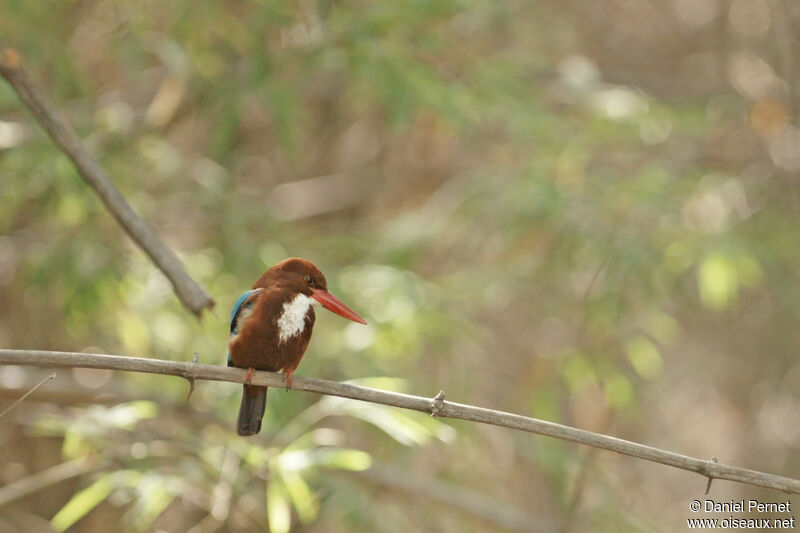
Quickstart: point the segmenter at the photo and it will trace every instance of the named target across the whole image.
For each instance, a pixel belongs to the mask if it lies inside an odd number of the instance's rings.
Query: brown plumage
[[[326,308],[351,320],[366,324],[360,316],[340,301],[328,291],[325,277],[317,267],[305,259],[289,258],[275,265],[264,273],[253,285],[252,290],[241,297],[232,314],[228,365],[248,369],[248,376],[252,377],[252,370],[283,371],[287,374],[287,389],[292,383],[292,374],[299,364],[308,346],[315,319],[313,305],[319,304]],[[261,422],[265,409],[267,388],[245,385],[236,430],[242,435],[252,435],[260,432]]]

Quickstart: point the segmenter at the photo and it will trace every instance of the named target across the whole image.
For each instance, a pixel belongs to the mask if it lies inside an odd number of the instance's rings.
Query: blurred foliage
[[[338,380],[370,377],[375,386],[431,396],[443,388],[449,399],[537,416],[689,453],[799,477],[800,368],[797,364],[800,250],[796,243],[800,154],[798,43],[791,35],[800,15],[790,0],[491,2],[460,0],[394,3],[305,1],[43,2],[0,2],[0,40],[21,51],[31,75],[71,121],[134,207],[181,256],[191,274],[208,287],[219,309],[199,322],[179,306],[166,280],[132,244],[4,83],[0,85],[0,346],[99,351],[172,359],[224,364],[228,306],[270,265],[293,254],[320,264],[333,291],[370,321],[366,328],[321,313],[300,373]],[[64,388],[23,404],[1,433],[4,484],[75,456],[98,462],[96,472],[50,489],[47,503],[31,496],[0,512],[0,530],[26,531],[36,516],[58,531],[104,531],[121,520],[130,531],[300,530],[317,531],[484,531],[506,526],[435,501],[337,473],[390,464],[414,479],[445,479],[567,529],[601,531],[673,530],[685,514],[686,494],[703,489],[695,478],[579,450],[568,444],[464,424],[444,425],[427,417],[376,406],[272,390],[262,437],[243,441],[232,430],[240,388],[222,383],[201,383],[187,406],[185,383],[170,377],[59,372]],[[0,385],[14,394],[35,376],[0,368]],[[744,488],[714,486],[733,498]]]
[[[110,407],[94,406],[40,419],[35,425],[34,434],[41,436],[60,436],[63,442],[62,457],[66,459],[83,458],[104,464],[114,464],[115,468],[96,476],[88,486],[76,492],[51,520],[52,526],[56,531],[65,531],[106,499],[113,499],[116,504],[130,506],[123,519],[132,531],[148,531],[175,498],[181,497],[198,506],[196,499],[211,499],[200,506],[208,508],[211,516],[220,521],[226,518],[235,480],[241,467],[265,482],[266,505],[249,517],[258,524],[269,523],[270,532],[289,531],[292,508],[302,523],[314,522],[319,512],[319,502],[307,480],[317,477],[321,469],[363,470],[371,467],[371,457],[367,452],[341,447],[347,436],[339,429],[316,427],[319,422],[330,417],[350,416],[371,423],[403,445],[424,445],[433,437],[452,440],[451,432],[441,423],[421,413],[399,413],[384,406],[358,403],[337,398],[323,398],[298,416],[274,437],[272,446],[256,439],[242,439],[217,427],[205,430],[199,443],[196,436],[176,441],[153,438],[160,433],[157,427],[139,427],[140,423],[158,416],[158,408],[154,402],[136,401]],[[119,430],[138,433],[130,439],[120,438]],[[165,459],[156,470],[152,464],[156,456]],[[369,383],[391,385],[386,379],[372,379]]]

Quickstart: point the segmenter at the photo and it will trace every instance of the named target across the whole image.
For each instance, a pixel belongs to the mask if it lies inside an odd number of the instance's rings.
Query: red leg
[[[245,383],[249,385],[251,383],[255,370],[255,369],[251,367],[247,369],[247,371],[245,379]]]
[[[285,370],[286,382],[286,390],[287,390],[292,387],[293,381],[293,369],[287,369]]]

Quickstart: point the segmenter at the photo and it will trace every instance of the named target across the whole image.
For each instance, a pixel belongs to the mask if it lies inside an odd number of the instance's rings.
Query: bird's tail
[[[266,409],[267,387],[244,385],[241,403],[237,421],[237,432],[239,435],[246,436],[256,435],[260,432],[262,420]]]

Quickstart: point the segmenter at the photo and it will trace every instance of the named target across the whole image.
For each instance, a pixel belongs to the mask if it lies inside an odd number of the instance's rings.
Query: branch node
[[[444,406],[446,396],[444,391],[440,389],[440,392],[432,399],[430,411],[430,415],[434,417],[438,416],[441,412]]]
[[[713,481],[714,477],[712,473],[712,465],[718,463],[718,459],[714,456],[707,462],[706,467],[706,474],[708,478],[707,487],[706,485],[705,495],[708,495]]]
[[[191,365],[184,374],[184,378],[189,382],[189,389],[184,402],[188,402],[195,389],[195,382],[194,373],[191,369],[190,371]],[[192,367],[195,363],[196,365],[199,359],[199,355],[196,351],[191,362]]]

